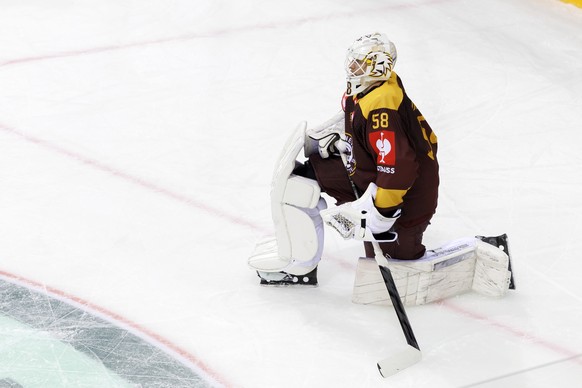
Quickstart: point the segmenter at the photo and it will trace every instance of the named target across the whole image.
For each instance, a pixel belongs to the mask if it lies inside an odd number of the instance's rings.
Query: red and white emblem
[[[394,166],[396,160],[395,137],[395,133],[391,131],[380,131],[376,132],[369,133],[369,141],[377,155],[377,165],[385,165]]]

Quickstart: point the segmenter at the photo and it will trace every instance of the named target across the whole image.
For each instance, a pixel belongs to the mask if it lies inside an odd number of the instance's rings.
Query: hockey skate
[[[261,285],[270,286],[291,286],[293,285],[310,286],[314,287],[318,285],[317,274],[317,266],[312,271],[306,274],[302,275],[295,275],[284,272],[273,272],[257,271],[258,277],[259,275]]]

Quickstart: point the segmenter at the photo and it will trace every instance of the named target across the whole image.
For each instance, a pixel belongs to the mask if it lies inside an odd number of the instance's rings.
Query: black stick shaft
[[[385,286],[389,294],[391,301],[400,324],[407,342],[411,346],[419,350],[420,349],[409,321],[403,304],[401,300],[390,270],[389,268],[384,266],[376,259],[378,265],[384,281]],[[344,165],[346,169],[347,176],[356,197],[359,198],[360,196],[356,187],[347,169],[347,162],[345,154],[340,154]],[[371,243],[374,245],[375,255],[381,254],[381,250],[377,241]]]
[[[394,308],[405,337],[408,344],[416,349],[420,350],[419,346],[408,318],[403,304],[400,297],[389,268],[379,265],[380,271]]]

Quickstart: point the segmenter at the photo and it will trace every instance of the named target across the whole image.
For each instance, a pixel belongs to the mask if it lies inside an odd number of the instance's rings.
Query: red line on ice
[[[456,313],[473,319],[478,321],[482,321],[516,337],[532,340],[530,341],[556,353],[571,357],[579,356],[579,353],[571,350],[549,341],[545,340],[525,331],[517,329],[505,324],[493,320],[488,317],[453,304],[448,301],[444,300],[437,303]],[[579,364],[582,364],[582,360],[579,358],[574,358],[570,360]]]
[[[16,135],[25,140],[41,147],[57,153],[101,171],[117,177],[148,190],[165,196],[194,208],[201,210],[210,214],[227,220],[232,223],[247,227],[256,231],[263,233],[268,233],[270,232],[241,217],[232,215],[219,209],[211,207],[201,202],[148,181],[142,178],[134,176],[118,169],[107,165],[103,163],[62,147],[43,139],[30,135],[11,127],[4,125],[0,123],[0,130]]]
[[[123,44],[64,51],[20,58],[10,59],[0,63],[0,67],[56,59],[103,53],[175,42],[187,41],[204,38],[211,38],[229,35],[239,33],[244,33],[270,29],[295,27],[299,25],[311,22],[318,22],[327,20],[373,15],[383,11],[391,11],[423,7],[442,3],[458,1],[459,0],[428,0],[421,3],[404,3],[376,7],[368,9],[362,9],[357,11],[335,12],[319,16],[314,16],[297,19],[289,21],[282,21],[227,28],[204,32],[191,33],[170,37],[147,40]]]
[[[81,306],[87,311],[92,311],[102,315],[112,320],[131,328],[137,332],[141,333],[150,339],[150,343],[155,344],[156,343],[160,344],[194,365],[205,373],[208,377],[226,387],[233,386],[225,382],[227,381],[220,376],[197,357],[191,354],[170,341],[148,329],[116,313],[78,297],[63,291],[29,279],[0,270],[0,275],[24,284],[28,286],[56,296]]]

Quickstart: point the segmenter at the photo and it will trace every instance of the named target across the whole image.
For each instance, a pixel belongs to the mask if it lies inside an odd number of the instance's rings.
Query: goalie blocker
[[[426,304],[464,293],[472,290],[480,294],[492,297],[503,297],[508,290],[514,288],[507,238],[506,234],[495,237],[482,237],[461,239],[434,250],[429,250],[423,258],[415,260],[403,260],[387,259],[388,266],[392,273],[397,290],[404,305],[409,306]],[[359,304],[392,305],[378,267],[373,258],[360,258],[358,263],[352,301]]]

